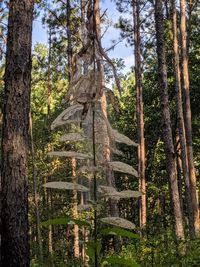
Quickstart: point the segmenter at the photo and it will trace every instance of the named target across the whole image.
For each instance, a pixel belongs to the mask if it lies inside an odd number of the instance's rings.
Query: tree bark
[[[71,81],[72,65],[72,58],[73,54],[72,47],[71,28],[71,4],[70,0],[67,0],[67,4],[66,8],[67,12],[67,38],[68,44],[67,48],[68,62],[68,79],[69,85]],[[75,258],[79,258],[80,254],[79,241],[79,229],[78,225],[74,225],[74,256]],[[72,202],[72,215],[74,219],[76,219],[78,215],[77,204],[77,200],[78,194],[77,196],[77,191],[73,191]],[[74,158],[73,157],[71,163],[72,169],[72,182],[77,183],[76,172],[76,159]]]
[[[48,54],[48,59],[47,76],[47,113],[48,119],[50,119],[51,111],[51,103],[52,87],[52,83],[51,66],[52,49],[52,33],[51,24],[49,27],[49,34],[48,47],[49,45]]]
[[[194,232],[191,228],[191,233],[193,237],[199,235],[200,228],[199,219],[199,215],[198,200],[196,186],[196,176],[194,162],[193,154],[192,135],[192,121],[191,117],[190,94],[189,76],[188,65],[187,41],[186,16],[186,7],[185,0],[180,0],[180,17],[181,45],[181,49],[182,55],[181,59],[182,67],[183,88],[185,104],[185,124],[186,138],[186,142],[188,162],[189,173],[190,185],[190,190],[192,210],[191,211],[193,218],[193,224]]]
[[[133,9],[134,31],[134,35],[135,57],[135,72],[136,94],[137,111],[136,114],[137,118],[138,138],[138,164],[139,184],[140,182],[139,189],[143,194],[139,202],[140,206],[140,225],[141,229],[144,229],[146,225],[147,219],[146,196],[146,190],[145,167],[145,150],[144,127],[144,119],[143,98],[142,81],[141,58],[141,49],[140,26],[140,1],[133,0]]]
[[[185,186],[185,193],[186,197],[187,211],[189,222],[189,228],[191,237],[194,237],[195,231],[194,227],[193,214],[192,198],[190,190],[190,182],[189,178],[188,161],[186,143],[186,138],[185,127],[183,111],[182,100],[181,79],[180,75],[179,56],[178,38],[177,33],[177,22],[176,1],[172,0],[173,25],[173,42],[174,58],[174,62],[175,84],[176,97],[177,105],[177,114],[178,126],[178,130],[180,141],[181,153],[182,167]]]
[[[177,239],[184,239],[184,234],[182,213],[180,204],[180,200],[177,181],[177,176],[175,160],[175,156],[173,140],[172,135],[171,122],[169,106],[168,94],[167,75],[166,62],[165,51],[164,32],[163,5],[162,0],[155,0],[155,19],[157,48],[158,66],[158,77],[160,92],[160,97],[162,113],[163,117],[162,118],[162,127],[166,158],[166,167],[169,179],[172,205],[174,214],[175,226],[175,231]]]
[[[2,221],[1,229],[2,243],[2,254],[1,267],[25,267],[29,266],[29,248],[28,225],[28,192],[27,169],[27,153],[29,142],[29,119],[30,103],[31,81],[31,46],[32,28],[33,10],[34,0],[10,0],[9,7],[8,33],[6,58],[5,81],[5,89],[3,117],[2,152],[2,188],[1,192],[2,198],[2,209],[1,213]]]

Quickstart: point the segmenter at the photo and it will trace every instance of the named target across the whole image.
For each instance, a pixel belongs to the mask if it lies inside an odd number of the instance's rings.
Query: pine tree
[[[27,169],[27,155],[29,136],[29,118],[30,102],[31,80],[31,44],[32,28],[33,8],[34,0],[21,1],[17,0],[11,0],[9,6],[8,34],[7,39],[6,65],[5,74],[5,88],[3,118],[2,153],[2,188],[1,192],[2,208],[1,215],[2,223],[1,227],[2,247],[2,255],[1,266],[4,267],[29,267],[29,249],[28,226],[28,192]]]

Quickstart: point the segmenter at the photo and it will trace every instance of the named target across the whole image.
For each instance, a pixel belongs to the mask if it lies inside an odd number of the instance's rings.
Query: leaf
[[[99,219],[104,223],[112,225],[119,227],[128,229],[132,230],[135,229],[135,225],[131,222],[125,219],[124,219],[117,217],[108,217],[104,218]]]
[[[116,130],[114,129],[112,129],[115,141],[119,143],[123,143],[129,146],[133,146],[137,147],[139,145],[136,143],[126,136],[120,133]]]
[[[114,266],[117,264],[122,265],[120,266],[131,267],[140,267],[140,265],[136,263],[133,259],[129,258],[128,259],[123,257],[112,255],[107,257],[102,260],[103,265],[105,266],[106,263],[112,264],[116,264]]]
[[[139,235],[136,234],[131,232],[131,231],[126,230],[121,228],[115,227],[111,227],[113,228],[109,228],[101,229],[100,232],[102,235],[115,235],[123,237],[125,237],[133,239],[138,239],[140,238]]]
[[[41,223],[43,226],[56,225],[67,225],[72,223],[72,222],[77,225],[80,226],[86,226],[90,227],[90,224],[86,221],[82,220],[74,219],[67,217],[63,217],[65,218],[60,218],[50,219]]]
[[[53,152],[49,152],[48,155],[50,156],[63,157],[67,157],[79,159],[91,159],[93,158],[92,155],[88,154],[78,153],[80,152],[68,151],[51,151]]]
[[[62,112],[53,122],[51,126],[51,130],[55,129],[55,128],[63,125],[69,123],[73,122],[75,120],[70,120],[69,118],[73,116],[76,112],[83,110],[83,106],[79,104],[75,105],[69,107]],[[78,120],[77,121],[78,123]]]
[[[98,240],[96,244],[94,241],[89,241],[87,244],[86,253],[93,262],[94,262],[95,258],[94,257],[95,253],[95,249],[96,247],[97,256],[99,255],[102,247],[100,240],[99,242]]]
[[[109,164],[109,165],[112,169],[112,170],[124,173],[127,173],[132,175],[136,177],[138,177],[138,172],[131,166],[122,162],[116,161],[112,162],[107,163]]]
[[[59,182],[50,182],[43,184],[43,187],[47,188],[56,189],[69,190],[73,190],[83,192],[89,192],[90,190],[86,187],[82,185],[74,183],[58,181]]]
[[[60,137],[60,141],[65,141],[63,142],[68,141],[82,141],[86,140],[86,136],[80,133],[67,133],[69,134],[65,134]]]

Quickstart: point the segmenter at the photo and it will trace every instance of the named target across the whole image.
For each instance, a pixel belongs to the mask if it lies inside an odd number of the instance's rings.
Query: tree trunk
[[[99,152],[100,154],[104,155],[104,158],[107,162],[111,160],[111,154],[109,148],[108,150],[109,142],[109,138],[107,134],[107,126],[105,122],[101,124],[103,125],[99,125],[101,137],[103,132],[105,132],[105,136],[103,141],[102,139],[102,143],[105,145],[103,149],[102,154],[100,150]],[[101,43],[101,30],[100,25],[101,21],[100,12],[100,5],[99,0],[95,0],[94,3],[94,9],[96,37],[99,43]],[[112,216],[119,216],[119,212],[118,208],[117,201],[113,200],[110,200],[109,203],[110,209],[110,213],[108,213]],[[108,186],[116,187],[115,182],[113,171],[107,169],[106,176],[106,181]],[[107,118],[107,102],[105,93],[104,92],[101,98],[101,106],[102,114],[103,112],[105,118]],[[97,61],[97,68],[101,69],[104,76],[104,72],[103,67],[100,61],[100,59],[98,63]],[[104,85],[104,79],[102,82],[102,88]],[[98,141],[98,136],[96,138]]]
[[[71,27],[71,5],[70,0],[67,0],[67,7],[66,5],[67,11],[67,36],[68,44],[67,48],[68,60],[68,80],[69,84],[71,82],[72,62],[72,57],[73,53],[72,48]],[[74,225],[74,256],[75,258],[79,258],[80,254],[79,243],[79,229],[78,225]],[[73,191],[72,204],[72,215],[74,219],[76,219],[78,215],[77,204],[77,191]],[[72,169],[72,182],[77,183],[76,172],[76,159],[74,158],[72,158],[72,165],[71,163]]]
[[[144,121],[143,98],[142,81],[141,64],[141,49],[140,26],[140,2],[138,1],[133,0],[133,8],[134,30],[134,35],[135,57],[135,76],[136,88],[137,116],[138,139],[138,164],[139,182],[140,184],[139,189],[143,194],[140,200],[140,225],[141,229],[144,229],[146,225],[147,218],[146,205],[146,191],[145,168],[145,150],[144,127]]]
[[[190,190],[192,210],[191,212],[193,217],[193,225],[191,231],[191,232],[194,238],[195,235],[199,235],[200,228],[199,221],[199,217],[198,200],[196,186],[196,176],[193,156],[192,133],[191,109],[190,104],[190,92],[189,77],[188,64],[187,41],[186,18],[186,11],[185,0],[180,0],[180,14],[181,22],[180,20],[181,40],[181,49],[182,55],[181,60],[182,66],[183,88],[185,104],[185,120],[186,142],[187,150],[188,164],[189,172],[190,186]]]
[[[4,98],[2,146],[2,213],[1,211],[2,221],[1,233],[2,239],[2,256],[1,267],[25,267],[29,266],[29,249],[28,226],[28,191],[27,168],[27,153],[29,142],[29,118],[30,102],[31,80],[31,44],[32,28],[33,8],[34,0],[10,0],[9,9],[8,31],[5,76],[5,94]]]
[[[48,54],[48,60],[47,77],[47,111],[48,119],[50,119],[51,109],[51,101],[52,87],[52,83],[51,66],[51,60],[52,52],[51,54],[52,48],[52,33],[51,24],[49,27],[49,41],[48,39],[49,44],[47,45],[49,45]]]
[[[162,113],[163,117],[162,126],[163,136],[165,149],[166,159],[166,167],[169,178],[172,205],[174,214],[175,226],[175,231],[177,239],[184,239],[184,234],[182,213],[180,204],[180,200],[177,181],[177,176],[175,160],[174,146],[173,142],[171,124],[168,96],[167,74],[165,53],[164,34],[163,7],[162,0],[155,0],[155,11],[156,35],[157,45],[158,67],[158,77],[160,92],[160,97]]]
[[[175,84],[176,97],[177,105],[177,114],[178,126],[178,130],[180,141],[181,153],[182,167],[185,186],[185,191],[187,208],[187,212],[189,221],[189,225],[191,236],[194,236],[194,229],[193,214],[192,199],[190,189],[189,173],[188,166],[188,162],[186,144],[186,140],[185,127],[183,111],[182,102],[181,77],[180,79],[179,55],[178,41],[177,32],[177,22],[176,1],[172,0],[173,23],[173,42],[174,58],[174,62]]]

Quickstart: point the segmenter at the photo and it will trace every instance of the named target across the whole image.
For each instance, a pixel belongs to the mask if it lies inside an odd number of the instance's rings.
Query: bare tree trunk
[[[140,184],[139,189],[142,193],[143,194],[140,200],[140,225],[141,229],[144,229],[146,225],[147,220],[146,201],[146,190],[145,167],[145,150],[144,127],[144,121],[143,98],[142,81],[141,64],[141,49],[140,26],[140,1],[137,1],[133,0],[133,8],[134,30],[134,35],[135,57],[135,75],[136,89],[137,117],[138,139],[138,164],[139,182]]]
[[[28,190],[27,167],[27,153],[29,145],[29,121],[30,103],[31,81],[31,53],[33,9],[34,0],[10,0],[9,7],[8,32],[5,77],[5,88],[3,118],[2,151],[2,188],[1,192],[2,208],[1,213],[2,223],[1,227],[2,247],[2,257],[0,265],[3,267],[28,267],[30,263],[29,252],[28,221]]]
[[[165,53],[164,30],[163,11],[163,7],[162,0],[155,0],[155,11],[156,35],[157,45],[158,67],[158,78],[160,90],[160,96],[162,112],[163,118],[162,125],[164,144],[165,148],[166,160],[166,166],[169,179],[171,195],[172,205],[174,214],[175,226],[175,231],[177,239],[184,239],[184,234],[182,213],[180,204],[180,200],[177,181],[177,173],[176,168],[174,147],[172,135],[171,122],[169,106],[168,95],[167,74]]]
[[[78,225],[75,224],[74,227],[74,256],[75,258],[79,258],[80,254],[79,247],[79,229]],[[72,204],[72,214],[75,219],[78,217],[77,202],[77,191],[73,191]],[[74,158],[72,158],[72,179],[75,184],[77,182],[76,173],[76,159]]]
[[[190,182],[189,178],[188,161],[186,143],[185,125],[184,120],[183,110],[182,103],[181,76],[180,78],[179,54],[178,42],[177,31],[177,22],[176,1],[172,0],[173,23],[173,41],[174,57],[174,61],[175,83],[176,96],[177,106],[177,110],[178,128],[181,150],[181,155],[183,174],[185,186],[186,201],[187,207],[187,211],[189,222],[189,230],[190,228],[191,237],[194,236],[195,230],[194,232],[193,212],[192,199],[190,189]]]
[[[72,48],[71,29],[71,5],[70,0],[67,0],[67,7],[66,5],[67,11],[67,33],[68,47],[67,45],[68,52],[67,50],[68,58],[68,81],[70,84],[71,79],[72,69],[72,54],[73,56]],[[75,258],[79,258],[80,254],[79,247],[79,229],[78,225],[74,225],[74,256]],[[78,214],[77,207],[77,191],[73,191],[72,204],[72,214],[74,218],[77,218]],[[76,174],[76,159],[74,158],[72,158],[72,178],[74,183],[78,182],[77,181]]]
[[[48,61],[47,78],[47,109],[48,119],[50,119],[51,107],[51,100],[52,86],[51,69],[51,59],[52,43],[52,33],[51,26],[49,26],[49,42],[48,46],[49,44],[48,55]]]
[[[182,66],[183,88],[185,104],[185,120],[186,142],[187,150],[188,164],[189,172],[190,186],[190,190],[192,210],[191,211],[193,218],[193,225],[191,231],[193,237],[199,235],[200,228],[199,221],[199,215],[198,200],[196,186],[196,176],[193,156],[192,133],[191,109],[190,102],[190,92],[189,77],[188,64],[187,41],[186,18],[186,7],[185,0],[180,0],[180,16],[181,20],[180,24],[181,36],[181,49],[182,55],[181,60]]]
[[[177,131],[176,136],[176,158],[177,172],[177,176],[178,186],[180,198],[180,203],[182,212],[183,214],[183,194],[182,177],[183,168],[182,166],[183,164],[181,158],[181,151],[180,138],[178,133],[178,129]],[[187,194],[186,196],[186,202],[187,200]]]
[[[51,103],[52,85],[51,66],[51,61],[52,43],[52,37],[51,26],[49,26],[49,35],[48,46],[49,44],[48,53],[48,58],[47,77],[47,118],[50,119],[51,111]],[[50,225],[48,227],[48,250],[50,255],[54,254],[53,253],[53,227],[54,226]],[[46,193],[47,197],[48,211],[48,217],[50,216],[49,209],[51,210],[52,208],[52,194],[51,190],[47,190]],[[48,150],[50,153],[51,149],[51,145],[49,142],[48,146]],[[50,135],[50,128],[48,134]],[[45,181],[48,182],[50,181]]]

